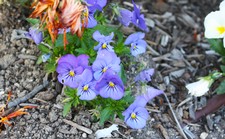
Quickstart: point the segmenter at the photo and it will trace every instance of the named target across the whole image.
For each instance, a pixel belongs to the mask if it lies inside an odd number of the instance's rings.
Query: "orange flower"
[[[58,15],[57,11],[56,10],[59,4],[59,0],[35,0],[32,5],[33,9],[34,8],[36,9],[31,13],[30,17],[35,18],[39,17],[41,21],[41,23],[45,22],[47,26],[49,32],[53,43],[57,35],[57,23],[55,19]]]
[[[81,2],[77,0],[64,0],[62,4],[61,12],[62,10],[62,12],[60,16],[60,20],[62,24],[65,29],[70,27],[71,31],[72,34],[76,33],[79,37],[81,37],[83,32],[82,28],[86,26],[87,24],[87,16],[84,17],[86,19],[84,23],[82,18],[83,18],[83,15],[88,15],[88,11],[87,6],[81,4]]]
[[[58,30],[60,29],[64,29],[64,49],[66,49],[67,40],[66,37],[66,28],[70,28],[72,34],[76,33],[78,37],[81,37],[83,33],[85,27],[87,26],[88,22],[88,10],[87,6],[82,4],[80,0],[38,0],[40,1],[35,0],[32,5],[33,9],[34,7],[35,9],[30,16],[30,17],[35,18],[39,17],[41,21],[42,24],[45,23],[52,40],[52,42],[54,42],[58,34]]]

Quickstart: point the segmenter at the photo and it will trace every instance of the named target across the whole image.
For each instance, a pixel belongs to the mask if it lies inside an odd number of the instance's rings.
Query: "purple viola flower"
[[[96,26],[97,24],[97,22],[95,18],[94,17],[94,12],[89,11],[88,19],[88,23],[87,28],[92,28]]]
[[[95,18],[94,19],[94,14],[96,10],[102,11],[102,8],[106,5],[107,1],[108,0],[86,0],[86,2],[88,6],[89,13],[88,18],[88,23],[87,28],[92,28],[96,26],[97,24],[97,22]]]
[[[143,14],[140,14],[140,9],[138,8],[137,7],[133,0],[132,0],[133,6],[134,4],[134,9],[132,19],[132,23],[136,26],[140,28],[141,30],[149,32],[148,31],[148,29],[145,23],[144,16]]]
[[[97,9],[101,11],[104,6],[105,8],[107,1],[108,0],[84,0],[87,2],[88,6],[92,8],[92,10],[95,9]]]
[[[139,81],[147,83],[146,82],[152,81],[151,80],[151,78],[154,73],[154,69],[153,68],[149,68],[151,69],[143,70],[135,77],[135,82]]]
[[[132,19],[133,13],[130,11],[126,9],[120,8],[119,11],[118,19],[120,22],[121,23],[125,26],[129,26],[130,23]]]
[[[135,103],[139,103],[141,99],[142,103],[143,104],[139,104],[143,106],[145,104],[146,106],[147,102],[148,102],[157,96],[164,93],[162,90],[156,89],[152,87],[148,87],[146,91],[147,92],[141,95],[137,96],[134,102]]]
[[[129,107],[127,110],[122,113],[124,117],[125,123],[129,126],[134,129],[140,129],[144,127],[145,127],[147,119],[148,119],[149,115],[148,111],[143,107],[141,107],[137,105],[133,105],[133,107]]]
[[[146,106],[147,102],[151,100],[155,97],[163,93],[163,91],[161,90],[156,89],[152,87],[148,87],[147,90],[147,92],[143,94],[136,97],[134,102],[123,112],[123,116],[124,114],[126,124],[130,126],[131,128],[138,129],[143,128],[146,124],[146,120],[147,120],[149,115],[147,111],[144,107]]]
[[[31,27],[30,29],[29,27],[29,32],[28,32],[24,35],[30,39],[31,39],[36,43],[34,44],[39,45],[43,40],[43,35],[41,31],[35,28]]]
[[[62,56],[58,61],[58,65],[56,69],[56,70],[58,74],[58,81],[63,84],[72,88],[77,88],[81,80],[81,76],[80,76],[84,70],[84,69],[89,68],[88,63],[88,58],[90,58],[86,55],[81,55],[77,57],[71,54],[69,54]]]
[[[85,69],[82,74],[81,77],[82,80],[81,81],[78,87],[77,95],[81,97],[78,97],[82,100],[91,100],[95,98],[97,94],[96,90],[95,89],[96,82],[91,80],[94,78],[93,77],[93,74],[91,70],[89,69]]]
[[[138,33],[134,33],[128,36],[128,38],[126,39],[124,44],[127,45],[131,45],[131,46],[130,50],[132,55],[136,57],[138,55],[145,52],[146,50],[147,43],[143,39],[145,36],[145,34],[140,32],[136,32]]]
[[[114,52],[113,47],[109,44],[112,42],[113,42],[114,33],[112,32],[109,36],[105,36],[101,34],[100,33],[99,31],[95,31],[93,34],[94,41],[95,40],[100,43],[98,45],[94,47],[94,50],[99,50],[97,51],[105,49],[109,51]]]
[[[102,50],[98,52],[96,59],[93,63],[92,68],[92,69],[94,72],[94,78],[97,80],[108,70],[110,69],[115,72],[118,73],[119,73],[121,68],[120,67],[120,58],[116,56],[117,55],[113,52],[110,52],[106,50]]]
[[[101,97],[106,98],[111,98],[115,100],[117,100],[121,99],[124,95],[124,87],[123,83],[121,79],[114,71],[110,70],[109,70],[105,73],[104,73],[103,77],[96,83],[96,87],[95,88],[98,92]]]

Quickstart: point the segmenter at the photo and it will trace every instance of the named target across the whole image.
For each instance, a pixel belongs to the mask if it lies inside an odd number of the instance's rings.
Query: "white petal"
[[[204,95],[208,90],[209,92],[209,89],[210,81],[202,79],[198,81],[197,82],[191,83],[187,85],[186,86],[186,87],[191,95],[193,95],[197,97]]]
[[[104,128],[104,129],[97,130],[95,134],[97,139],[103,138],[106,137],[111,137],[112,136],[111,132],[114,131],[118,131],[118,127],[117,126],[119,125],[114,124],[112,125],[108,128]]]
[[[219,7],[221,11],[224,10],[225,10],[225,0],[221,2]]]
[[[225,49],[225,36],[223,39],[223,44]]]
[[[205,37],[208,38],[223,38],[225,36],[225,32],[221,33],[218,31],[218,27],[224,27],[225,29],[225,12],[221,11],[215,11],[210,13],[209,13],[206,17],[204,21],[205,31]]]

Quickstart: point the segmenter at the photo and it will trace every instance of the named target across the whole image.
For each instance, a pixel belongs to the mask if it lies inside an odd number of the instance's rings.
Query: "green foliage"
[[[220,68],[221,69],[224,74],[225,72],[225,65],[221,65]]]
[[[39,50],[43,53],[50,53],[51,51],[48,47],[42,44],[38,45]]]
[[[222,39],[208,39],[209,44],[210,42],[211,47],[210,48],[221,55],[221,56],[225,56],[225,48],[224,48]]]
[[[73,89],[68,87],[66,87],[64,91],[66,96],[68,97],[63,101],[65,104],[64,103],[63,116],[66,116],[69,112],[72,107],[77,107],[79,104],[86,105],[86,102],[79,99],[79,96],[77,96],[77,89]]]
[[[56,60],[57,62],[56,58],[52,57],[54,58],[49,59],[48,62],[47,64],[46,62],[45,69],[47,72],[48,73],[52,73],[56,71],[56,67],[57,65]]]
[[[105,121],[109,120],[113,120],[114,118],[114,117],[118,116],[122,119],[123,118],[122,113],[129,105],[133,102],[134,98],[131,94],[131,92],[132,91],[128,90],[124,92],[126,93],[125,94],[123,98],[119,100],[115,100],[108,98],[103,98],[99,96],[95,99],[87,102],[87,105],[92,106],[94,109],[96,105],[97,107],[98,105],[97,110],[99,111],[100,115],[100,125],[103,125]]]
[[[220,84],[219,86],[216,90],[217,94],[224,94],[225,92],[225,78]]]
[[[30,18],[26,18],[27,22],[28,22],[32,25],[35,26],[33,25],[39,24],[40,20],[38,19]]]

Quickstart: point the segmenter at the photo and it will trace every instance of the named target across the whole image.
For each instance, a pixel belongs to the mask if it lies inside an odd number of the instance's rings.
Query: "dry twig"
[[[48,86],[49,82],[50,81],[43,81],[45,82],[41,85],[37,86],[29,93],[22,97],[15,99],[15,100],[8,103],[8,108],[11,108],[15,106],[19,105],[19,104],[24,102],[31,98],[44,88]]]
[[[176,114],[175,114],[173,109],[166,94],[164,93],[163,93],[165,97],[171,111],[174,119],[175,119],[175,121],[179,130],[178,130],[182,136],[186,139],[188,139],[183,130],[176,116]]]
[[[91,134],[94,132],[92,130],[83,126],[77,124],[71,121],[64,119],[63,120],[64,122],[78,129],[87,133],[87,134]]]

